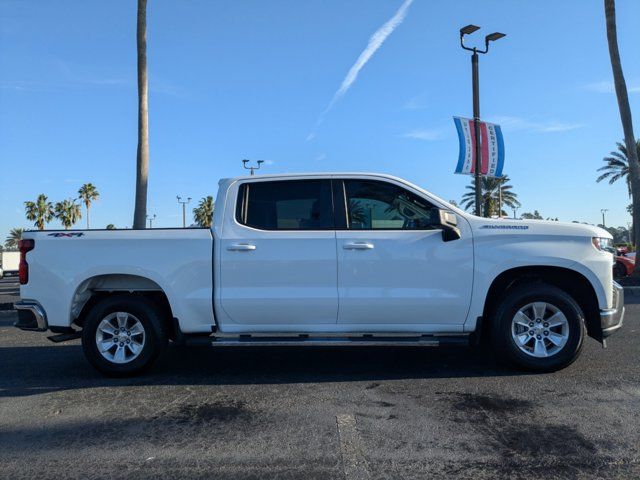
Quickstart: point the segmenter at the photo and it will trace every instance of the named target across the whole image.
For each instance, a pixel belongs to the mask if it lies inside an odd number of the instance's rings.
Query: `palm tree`
[[[21,239],[24,228],[14,228],[10,230],[10,231],[5,241],[5,247],[8,249],[17,249],[18,245],[18,241]]]
[[[61,202],[57,202],[55,206],[55,214],[56,218],[60,220],[65,229],[68,229],[76,223],[81,217],[81,212],[80,205],[76,203],[74,199],[66,199]]]
[[[215,208],[215,204],[212,196],[202,197],[197,207],[193,209],[194,220],[196,224],[202,227],[210,228],[212,224],[212,220]]]
[[[517,199],[517,194],[512,191],[512,186],[508,184],[510,180],[508,176],[500,177],[481,177],[483,210],[486,216],[490,217],[495,214],[501,216],[506,214],[502,209],[503,205],[513,208],[518,208],[520,204]],[[475,179],[472,179],[471,185],[465,187],[470,191],[463,195],[461,202],[461,206],[468,210],[475,210],[475,189],[474,185]]]
[[[142,229],[146,228],[147,204],[148,167],[149,161],[148,116],[148,89],[146,43],[146,12],[147,0],[138,0],[137,19],[137,60],[138,82],[138,136],[136,178],[136,190],[133,229]]]
[[[86,221],[87,229],[91,228],[90,227],[89,216],[90,207],[93,201],[98,199],[100,195],[95,186],[91,183],[83,184],[78,191],[79,199],[85,204],[86,210]]]
[[[638,162],[638,153],[635,146],[635,139],[631,111],[628,98],[628,93],[620,58],[617,37],[617,31],[614,0],[604,0],[605,15],[608,46],[611,63],[615,89],[621,121],[623,129],[629,169],[628,174],[630,180],[633,209],[633,224],[635,245],[636,251],[640,246],[640,166]],[[640,262],[636,262],[632,275],[640,277]]]
[[[29,201],[24,201],[26,216],[27,220],[34,221],[34,225],[40,230],[43,230],[46,223],[50,222],[54,217],[54,211],[52,203],[48,201],[48,197],[41,193],[37,198],[35,202]]]
[[[533,213],[526,212],[521,215],[521,218],[524,219],[529,219],[542,220],[543,218],[540,213],[536,210],[535,209]]]
[[[629,167],[626,147],[623,143],[617,142],[618,151],[614,151],[610,152],[610,156],[602,158],[606,165],[597,170],[605,172],[599,176],[596,181],[599,182],[603,180],[608,179],[610,185],[621,179],[626,180],[629,197],[631,197],[631,187],[630,178],[628,174]],[[640,157],[640,138],[636,142],[636,151],[638,156]]]

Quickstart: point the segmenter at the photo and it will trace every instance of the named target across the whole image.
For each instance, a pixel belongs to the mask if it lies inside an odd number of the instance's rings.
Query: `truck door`
[[[280,180],[274,181],[256,179],[242,183],[228,192],[235,204],[235,216],[231,207],[226,210],[220,249],[220,300],[223,311],[232,323],[256,326],[255,330],[274,329],[280,331],[302,325],[335,324],[337,320],[337,257],[331,185],[331,179]]]
[[[431,225],[430,209],[435,208],[427,199],[399,185],[388,181],[357,179],[345,179],[334,182],[334,189],[343,189],[345,215],[336,211],[336,218],[345,218],[345,224],[337,233],[339,310],[338,324],[353,324],[355,329],[394,330],[405,331],[414,329],[416,325],[430,325],[426,330],[443,331],[456,331],[464,324],[470,304],[473,276],[473,244],[468,225],[462,225],[462,238],[447,242],[443,240],[442,231]]]

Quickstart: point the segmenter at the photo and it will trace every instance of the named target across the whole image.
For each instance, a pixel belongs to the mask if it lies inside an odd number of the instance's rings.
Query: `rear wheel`
[[[82,343],[85,356],[94,367],[107,376],[127,376],[140,373],[151,365],[167,345],[167,334],[163,320],[155,305],[146,298],[134,295],[116,295],[102,300],[92,308],[85,319],[82,335]]]
[[[557,287],[542,283],[531,283],[514,287],[507,291],[495,314],[492,334],[493,346],[500,356],[509,363],[528,370],[544,372],[554,371],[566,367],[576,360],[582,349],[585,333],[583,314],[579,306],[570,295]]]

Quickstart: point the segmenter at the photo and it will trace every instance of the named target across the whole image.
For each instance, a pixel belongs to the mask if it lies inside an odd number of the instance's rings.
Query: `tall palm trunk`
[[[633,130],[632,118],[627,89],[620,58],[617,39],[617,33],[615,11],[615,0],[604,0],[608,46],[611,62],[615,88],[623,130],[628,159],[631,188],[633,211],[632,215],[635,246],[637,252],[640,242],[640,168]],[[640,277],[640,262],[636,262],[632,275]]]
[[[146,12],[147,0],[138,0],[137,23],[137,60],[138,82],[138,136],[136,182],[135,211],[134,210],[133,228],[144,229],[146,225],[147,205],[148,168],[149,160],[148,121],[148,90],[146,44]]]
[[[85,203],[86,209],[86,218],[87,230],[90,229],[89,215],[90,213],[90,205],[89,203]]]

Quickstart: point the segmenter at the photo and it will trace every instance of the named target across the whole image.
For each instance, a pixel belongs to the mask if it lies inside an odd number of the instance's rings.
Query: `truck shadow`
[[[186,348],[171,346],[149,372],[137,377],[118,379],[104,377],[92,368],[85,359],[80,345],[75,342],[67,345],[12,347],[0,348],[0,363],[3,367],[0,377],[0,397],[20,397],[49,392],[108,386],[175,385],[237,385],[374,381],[404,379],[483,377],[522,375],[527,373],[510,369],[497,363],[489,354],[475,348],[455,347],[423,348],[415,347],[349,347],[345,348],[297,347],[270,348],[266,347]]]
[[[171,346],[149,372],[137,377],[122,379],[106,378],[96,371],[87,363],[78,341],[56,345],[50,344],[38,334],[33,334],[33,343],[18,346],[11,340],[29,333],[17,332],[4,338],[0,347],[0,397],[17,397],[34,395],[48,392],[117,386],[174,385],[243,385],[341,382],[372,382],[389,380],[455,378],[500,377],[529,375],[525,372],[511,369],[498,363],[490,353],[477,348],[455,347],[271,347],[205,347],[183,348]],[[580,362],[588,362],[592,374],[609,375],[607,363],[588,360],[591,354],[601,350],[596,342],[588,340]],[[628,305],[640,304],[640,295],[628,295],[625,300]],[[15,321],[9,317],[0,317],[0,326],[8,327]],[[628,325],[633,321],[628,311],[626,320]],[[597,353],[593,358],[603,358],[603,354]],[[616,348],[609,351],[615,356]]]

